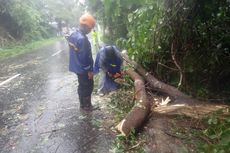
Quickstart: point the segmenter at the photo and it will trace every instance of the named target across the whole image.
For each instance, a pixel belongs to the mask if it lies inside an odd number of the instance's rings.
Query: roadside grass
[[[37,41],[33,41],[29,43],[25,44],[24,43],[18,44],[3,48],[0,48],[0,59],[3,59],[16,56],[22,54],[30,52],[42,47],[53,43],[64,38],[60,37],[55,37],[53,38],[45,39]]]

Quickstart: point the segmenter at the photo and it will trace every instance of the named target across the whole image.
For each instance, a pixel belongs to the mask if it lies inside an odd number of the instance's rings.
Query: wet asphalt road
[[[0,61],[0,83],[14,76],[17,76],[10,81],[0,86],[0,152],[3,153],[86,153],[107,153],[111,147],[112,136],[105,131],[101,124],[102,120],[106,118],[102,110],[96,110],[89,113],[81,112],[79,109],[79,104],[77,94],[77,77],[68,71],[68,49],[65,41],[60,41],[55,44],[48,46],[31,53]],[[97,101],[94,97],[93,103],[97,103]]]

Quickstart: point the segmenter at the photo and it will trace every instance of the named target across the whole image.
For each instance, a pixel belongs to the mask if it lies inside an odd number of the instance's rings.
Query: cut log
[[[144,77],[145,80],[149,83],[151,87],[160,92],[165,93],[171,97],[176,100],[181,99],[191,100],[190,97],[180,91],[176,88],[172,86],[160,81],[157,79],[152,75],[146,71],[143,67],[139,65],[135,62],[130,60],[126,53],[122,53],[122,55],[123,59],[137,71],[140,75]]]
[[[122,135],[126,136],[130,133],[132,129],[138,129],[143,123],[146,119],[150,111],[151,105],[150,107],[150,102],[149,102],[145,91],[145,87],[144,82],[140,75],[139,75],[135,72],[132,70],[126,70],[125,73],[126,73],[134,80],[135,90],[135,98],[136,102],[134,107],[132,109],[127,115],[116,127],[121,133]]]

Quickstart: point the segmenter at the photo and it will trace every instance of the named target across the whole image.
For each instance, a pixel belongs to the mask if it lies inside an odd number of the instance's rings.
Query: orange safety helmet
[[[79,20],[81,25],[85,25],[91,29],[94,27],[96,22],[94,17],[91,15],[87,13],[87,14],[82,15],[80,18],[80,20]]]

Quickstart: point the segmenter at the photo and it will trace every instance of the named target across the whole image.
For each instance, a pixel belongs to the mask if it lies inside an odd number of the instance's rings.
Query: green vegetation
[[[15,57],[14,56],[29,52],[34,51],[34,50],[46,45],[51,44],[57,41],[58,40],[63,39],[61,38],[49,38],[51,39],[46,39],[37,41],[33,41],[29,43],[23,44],[18,44],[11,47],[5,48],[0,48],[0,59],[11,57]]]
[[[44,1],[38,0],[10,0],[4,1],[0,0],[0,5],[0,47],[4,47],[9,45],[10,43],[21,42],[28,42],[36,40],[46,39],[57,35],[61,35],[62,29],[64,27],[69,27],[77,24],[78,19],[82,12],[81,6],[78,1],[72,0],[48,0]]]
[[[206,125],[206,129],[201,132],[200,134],[205,138],[206,142],[200,143],[200,152],[203,153],[209,152],[210,153],[226,153],[230,152],[230,117],[229,112],[230,114],[230,108],[226,108],[228,109],[220,110],[212,114],[204,120]]]
[[[63,27],[67,27],[76,26],[78,19],[82,12],[83,8],[78,1],[72,0],[65,0],[67,1],[59,0],[49,0],[45,1],[37,0],[8,0],[6,1],[0,1],[0,58],[10,57],[21,54],[27,52],[32,49],[39,47],[41,45],[48,44],[58,39],[52,39],[52,37],[61,36],[62,30]]]
[[[131,110],[135,103],[134,98],[132,97],[134,93],[132,88],[133,86],[133,81],[129,77],[128,75],[124,75],[124,80],[125,78],[126,82],[125,84],[124,82],[122,88],[115,92],[110,95],[111,101],[108,105],[111,110],[115,115],[114,118],[114,122],[120,122],[130,110]],[[113,142],[113,143],[112,147],[110,151],[114,153],[134,152],[137,153],[144,153],[144,152],[141,145],[142,141],[138,139],[138,137],[136,134],[135,130],[133,129],[128,137],[126,137],[122,135],[117,135]]]
[[[4,35],[9,36],[9,38],[15,40],[15,39],[24,41],[37,40],[49,37],[48,28],[50,28],[47,21],[46,20],[45,13],[42,11],[43,5],[40,1],[36,0],[37,1],[25,0],[10,0],[8,1],[1,1],[0,18],[3,22],[2,21],[0,25],[3,29]],[[5,32],[8,34],[4,34]]]
[[[111,111],[112,111],[116,114],[114,118],[114,120],[118,122],[118,121],[122,120],[129,111],[130,111],[134,104],[134,101],[132,97],[132,92],[129,90],[127,90],[123,88],[122,88],[117,91],[119,92],[116,92],[112,93],[110,97],[111,97],[111,101],[109,105],[110,109],[111,107]]]
[[[184,0],[132,0],[134,1],[126,0],[94,0],[86,2],[90,11],[94,11],[98,18],[100,24],[104,26],[104,36],[106,41],[114,43],[116,41],[119,46],[127,50],[130,56],[141,64],[149,71],[153,73],[156,77],[165,82],[172,85],[177,86],[183,91],[190,95],[207,99],[219,99],[222,101],[229,101],[229,97],[230,89],[228,85],[230,82],[230,48],[229,43],[230,37],[230,28],[228,24],[230,20],[230,2],[227,0],[218,1],[214,0],[202,0],[204,1],[194,0],[190,1]]]
[[[114,141],[113,140],[113,145],[111,150],[109,150],[113,153],[123,153],[127,152],[140,153],[145,153],[145,151],[141,148],[140,143],[139,141],[138,143],[137,135],[135,135],[135,130],[132,130],[129,136],[127,137],[126,137],[122,135],[117,135]]]
[[[145,69],[153,74],[162,81],[177,87],[184,92],[196,98],[225,102],[229,102],[230,86],[230,46],[229,42],[230,38],[230,27],[228,26],[230,22],[230,0],[224,0],[220,1],[212,0],[190,0],[131,0],[86,0],[87,9],[97,15],[98,23],[103,26],[103,34],[105,43],[115,43],[122,49],[126,49],[130,57],[142,65]],[[212,116],[205,120],[206,125],[204,131],[189,129],[190,135],[186,135],[186,138],[198,140],[193,145],[201,146],[197,152],[229,152],[229,137],[229,117],[224,119],[222,114],[215,117]],[[121,152],[125,150],[122,141],[126,138],[118,137],[114,146],[114,152]],[[121,95],[119,100],[111,100],[115,106],[123,105]],[[118,115],[123,113],[119,111],[124,107],[118,107]],[[182,131],[181,135],[187,134]],[[198,138],[202,136],[204,140]]]
[[[200,119],[198,118],[192,118],[187,116],[179,115],[173,118],[171,118],[171,129],[169,130],[171,134],[169,135],[172,135],[177,138],[182,140],[184,144],[186,144],[188,148],[200,153],[228,153],[230,148],[230,114],[229,112],[230,108],[228,107],[229,108],[222,109],[207,115],[206,117]]]

